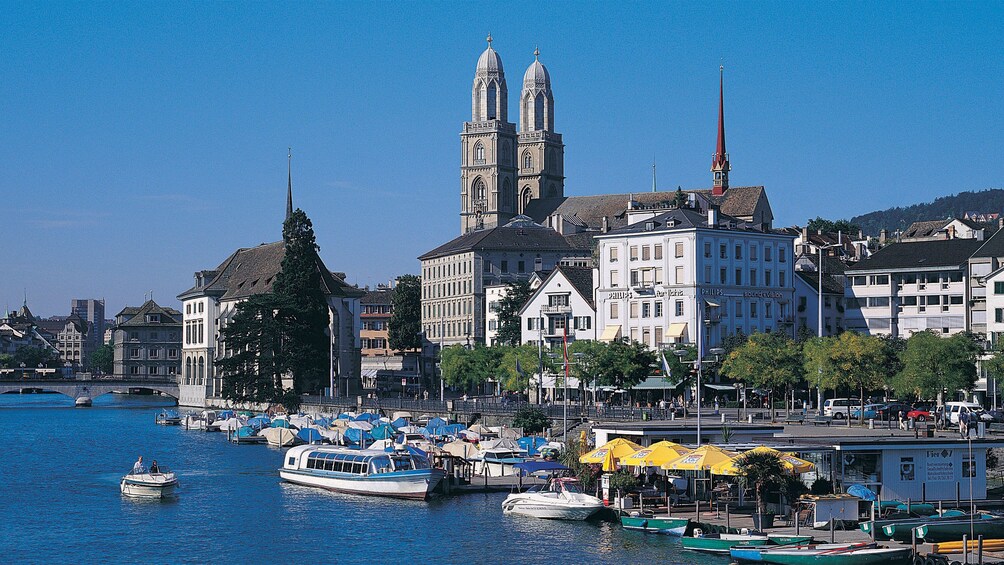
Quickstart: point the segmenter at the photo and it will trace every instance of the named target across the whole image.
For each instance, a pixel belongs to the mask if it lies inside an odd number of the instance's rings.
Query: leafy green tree
[[[618,389],[629,389],[641,382],[656,370],[656,354],[644,345],[638,342],[613,341],[605,344],[597,349],[598,355],[592,360],[597,383],[602,386],[612,386]]]
[[[551,419],[540,408],[533,406],[524,406],[517,410],[513,418],[513,426],[523,428],[524,434],[529,435],[540,433],[551,426]]]
[[[56,351],[50,348],[46,348],[33,346],[19,347],[13,354],[12,359],[14,367],[19,367],[23,363],[26,368],[37,368],[40,364],[46,367],[51,366],[56,366],[60,363]]]
[[[722,341],[722,348],[726,357],[735,349],[745,344],[749,338],[743,331],[742,329],[737,329],[735,332],[724,337]]]
[[[99,346],[91,355],[89,361],[91,369],[101,373],[109,374],[113,372],[114,354],[114,345],[110,343]]]
[[[283,339],[280,343],[282,368],[289,372],[293,379],[293,391],[297,394],[318,390],[329,380],[330,364],[330,344],[328,334],[329,313],[326,299],[322,288],[317,245],[311,221],[302,210],[297,209],[285,220],[283,230],[284,252],[281,270],[277,275],[273,287],[273,292],[284,309]]]
[[[222,373],[222,394],[224,398],[236,402],[264,402],[269,403],[282,402],[284,396],[282,379],[284,372],[284,364],[281,360],[281,346],[284,336],[280,314],[283,306],[273,293],[265,293],[252,296],[237,305],[234,316],[221,330],[226,354],[217,361]]]
[[[969,336],[958,334],[945,338],[928,331],[914,333],[906,342],[906,347],[902,354],[903,370],[893,378],[893,386],[897,391],[927,399],[936,397],[943,402],[942,393],[944,389],[953,392],[960,390],[970,391],[974,387],[977,375],[975,361],[980,349]]]
[[[579,437],[569,436],[566,443],[565,449],[560,452],[559,457],[559,462],[568,467],[579,480],[582,487],[585,492],[592,492],[597,486],[597,479],[602,473],[601,466],[586,464],[580,462],[580,457],[589,452],[589,448],[585,441],[581,441]]]
[[[811,233],[821,229],[825,233],[832,233],[841,232],[845,234],[857,234],[860,229],[858,225],[843,219],[834,221],[828,220],[817,216],[814,220],[809,220],[806,227]]]
[[[11,368],[14,366],[13,361],[13,355],[5,353],[0,355],[0,368]]]
[[[885,345],[880,338],[861,334],[853,331],[847,331],[837,337],[831,349],[830,358],[833,368],[839,376],[839,384],[845,384],[859,391],[860,395],[860,405],[859,420],[864,422],[864,413],[865,391],[879,388],[888,383],[885,368],[887,362]]]
[[[388,326],[388,339],[391,349],[402,351],[417,349],[421,347],[420,333],[421,329],[421,280],[418,276],[409,274],[399,277],[392,296],[393,311]]]
[[[823,390],[835,390],[839,382],[839,377],[830,358],[836,338],[830,337],[813,337],[806,341],[802,345],[803,372],[807,381],[813,386],[817,388],[817,407],[821,409],[822,403]]]
[[[522,336],[521,319],[519,315],[520,310],[531,296],[532,292],[527,281],[518,281],[507,284],[506,295],[499,301],[498,312],[498,322],[497,343],[504,345],[517,346],[522,342]]]
[[[756,499],[756,507],[758,515],[762,516],[765,512],[765,504],[764,497],[768,488],[773,487],[783,486],[785,477],[787,473],[778,455],[768,451],[751,451],[742,455],[736,463],[737,470],[746,483],[753,487]]]
[[[528,386],[531,375],[537,372],[540,360],[537,346],[532,344],[525,344],[517,347],[495,346],[500,363],[499,367],[500,371],[498,375],[503,389],[510,391],[524,391]],[[552,364],[549,358],[545,356],[542,360],[546,369],[551,369]],[[517,369],[517,359],[521,373]]]
[[[791,339],[772,333],[753,333],[746,342],[729,353],[722,366],[722,372],[732,378],[743,382],[753,387],[768,389],[772,399],[774,388],[789,388],[799,381],[802,375],[802,360],[800,348]]]
[[[466,390],[475,389],[491,379],[497,380],[504,374],[500,366],[503,350],[499,348],[489,348],[482,345],[469,349],[460,344],[444,348],[441,353],[441,370],[445,382],[451,386]]]

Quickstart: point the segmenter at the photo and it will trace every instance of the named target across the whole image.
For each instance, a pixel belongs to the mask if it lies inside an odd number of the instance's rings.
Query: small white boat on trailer
[[[427,458],[409,449],[391,452],[353,449],[337,446],[304,445],[288,449],[284,457],[284,465],[279,471],[281,478],[292,483],[352,494],[421,499],[427,498],[445,476],[444,470],[431,468]]]
[[[158,472],[154,473],[144,471],[140,473],[131,472],[122,478],[120,482],[120,491],[124,496],[136,498],[167,498],[175,495],[179,483],[175,474],[166,469],[161,468]]]

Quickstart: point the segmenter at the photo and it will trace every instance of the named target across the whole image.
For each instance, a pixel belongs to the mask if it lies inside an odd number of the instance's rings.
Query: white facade
[[[914,332],[929,330],[946,335],[966,331],[967,305],[964,266],[933,266],[925,268],[867,270],[858,268],[847,273],[848,328],[876,335],[888,335],[907,338]]]
[[[691,210],[676,210],[597,237],[599,269],[596,298],[599,340],[628,338],[654,348],[670,343],[700,343],[703,350],[719,346],[723,338],[740,330],[747,334],[780,329],[791,335],[793,323],[793,237],[753,229],[726,217],[720,221],[714,208],[707,218]]]
[[[498,315],[498,309],[502,300],[507,296],[507,285],[489,285],[485,287],[485,299],[487,305],[485,319],[485,342],[489,347],[495,345],[498,329],[499,316]]]
[[[986,324],[987,332],[987,337],[990,342],[996,345],[1001,337],[1004,337],[1004,267],[995,271],[985,278],[986,297],[986,309],[987,317]]]
[[[587,290],[581,285],[574,284],[567,273],[582,273],[587,271],[591,273],[593,269],[573,268],[556,268],[545,280],[520,311],[522,334],[521,343],[539,343],[548,348],[561,347],[566,335],[569,343],[578,340],[595,340],[597,335],[596,328],[596,312],[593,306],[593,292],[592,283]]]

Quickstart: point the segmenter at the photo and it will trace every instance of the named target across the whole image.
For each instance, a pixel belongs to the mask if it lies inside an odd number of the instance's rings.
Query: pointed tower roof
[[[484,52],[480,55],[476,69],[476,75],[481,76],[505,76],[501,59],[497,52],[491,46],[493,40],[491,34],[489,33],[486,40],[488,45]]]
[[[718,124],[717,143],[712,165],[711,171],[715,173],[712,194],[721,196],[728,188],[728,174],[730,167],[726,147],[724,117],[724,102],[723,75],[724,67],[720,65],[720,90]]]
[[[293,211],[292,198],[291,173],[291,147],[288,150],[288,162],[287,166],[288,172],[287,200],[286,207],[286,212],[285,219],[288,220],[291,216]]]

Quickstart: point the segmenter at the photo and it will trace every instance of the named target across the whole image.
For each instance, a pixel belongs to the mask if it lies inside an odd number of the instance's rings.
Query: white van
[[[835,398],[825,400],[823,404],[823,415],[832,417],[836,419],[843,419],[848,416],[850,407],[860,405],[860,400],[856,398]]]
[[[970,415],[977,414],[985,421],[993,420],[991,416],[985,412],[980,404],[972,402],[945,402],[946,415],[950,424],[958,424],[960,414],[969,411]]]

